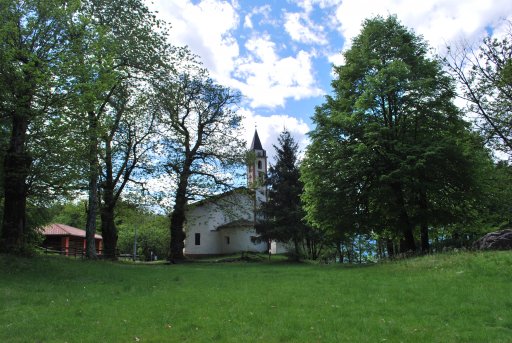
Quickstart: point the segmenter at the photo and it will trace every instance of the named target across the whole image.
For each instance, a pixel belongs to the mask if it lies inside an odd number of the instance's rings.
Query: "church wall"
[[[264,184],[267,173],[267,156],[255,129],[255,131],[250,150],[254,153],[255,160],[247,166],[247,187],[252,190],[250,194],[244,192],[239,189],[189,206],[186,215],[187,219],[185,229],[186,235],[184,253],[188,255],[212,255],[233,253],[243,251],[257,251],[264,252],[268,249],[266,243],[253,244],[251,237],[257,236],[254,226],[254,207],[260,207],[267,199],[267,190]],[[200,238],[200,245],[196,244],[198,234]]]
[[[186,215],[187,219],[186,227],[185,250],[185,254],[217,254],[218,246],[220,242],[217,232],[211,232],[216,227],[224,222],[223,214],[220,212],[212,211],[212,205],[205,205],[203,206],[198,206],[191,211],[187,211]],[[195,235],[200,233],[200,245],[195,245]]]
[[[267,244],[265,242],[261,243],[253,243],[250,237],[255,237],[257,235],[253,227],[234,227],[232,228],[222,229],[218,232],[221,237],[222,235],[222,253],[225,254],[238,252],[242,251],[259,252],[266,252],[267,248]],[[229,238],[229,245],[228,242],[228,236]]]
[[[279,242],[273,241],[272,240],[270,250],[272,254],[283,254],[289,251],[288,250],[287,244]]]
[[[251,196],[247,194],[234,193],[213,201],[209,201],[197,206],[192,205],[189,209],[186,214],[187,221],[185,231],[186,235],[185,244],[185,254],[189,255],[220,254],[238,251],[245,250],[246,244],[241,243],[245,238],[250,243],[250,236],[255,234],[246,233],[242,234],[229,235],[230,239],[229,247],[224,248],[226,237],[222,232],[215,231],[218,227],[237,220],[253,221],[253,211],[254,203]],[[200,233],[200,245],[196,245],[195,238],[196,233]],[[233,249],[244,246],[237,250]]]

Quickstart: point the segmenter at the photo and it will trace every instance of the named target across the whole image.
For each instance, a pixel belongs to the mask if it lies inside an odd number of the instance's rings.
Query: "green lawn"
[[[92,262],[56,257],[43,257],[24,259],[0,256],[0,342],[285,342],[512,342],[512,252],[493,253],[466,253],[439,255],[369,266],[349,266],[277,263],[192,263],[180,265],[139,265],[105,262]]]

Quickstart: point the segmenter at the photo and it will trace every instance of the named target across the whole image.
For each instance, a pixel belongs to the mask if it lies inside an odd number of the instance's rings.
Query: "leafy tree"
[[[132,90],[128,89],[122,92],[117,91],[109,101],[109,117],[112,121],[108,126],[107,131],[101,137],[102,147],[100,155],[101,167],[100,181],[101,199],[100,205],[101,229],[104,240],[104,253],[107,258],[116,259],[117,229],[115,223],[115,208],[122,194],[129,182],[140,183],[134,180],[136,173],[143,173],[147,166],[148,153],[151,149],[152,145],[154,114],[149,108],[149,102],[148,95],[141,92],[135,91],[138,95],[131,94]]]
[[[68,26],[77,10],[78,1],[63,2],[59,1],[19,1],[1,0],[0,5],[0,14],[2,21],[0,28],[0,113],[2,120],[2,130],[9,131],[7,148],[3,156],[3,184],[4,188],[3,207],[3,218],[0,245],[0,251],[12,253],[23,252],[26,248],[27,225],[26,218],[28,185],[27,180],[33,159],[27,147],[27,142],[30,136],[29,129],[34,120],[49,115],[49,109],[56,108],[63,98],[63,84],[67,81],[65,75],[65,62],[70,55],[70,46],[68,38]]]
[[[140,159],[139,153],[133,148],[140,145],[140,139],[147,135],[133,131],[152,121],[140,120],[139,125],[134,125],[133,111],[129,120],[122,117],[130,112],[127,108],[134,108],[140,89],[140,84],[145,84],[152,73],[166,64],[170,47],[166,42],[165,31],[159,32],[162,23],[152,14],[142,0],[126,1],[87,0],[82,2],[79,19],[74,25],[73,40],[74,58],[71,62],[75,83],[72,88],[75,95],[74,106],[79,119],[87,124],[82,134],[87,143],[88,181],[88,218],[86,228],[87,242],[86,255],[90,258],[95,258],[94,234],[96,230],[96,217],[98,210],[98,199],[103,198],[101,209],[103,238],[107,255],[113,259],[117,240],[117,234],[113,217],[116,202]],[[102,190],[98,189],[99,182],[102,177]],[[105,152],[99,148],[102,142]],[[116,154],[121,146],[123,151]],[[122,137],[124,142],[118,141]]]
[[[487,165],[482,168],[480,173],[479,180],[482,189],[478,198],[472,209],[467,215],[467,220],[452,224],[435,228],[432,237],[434,243],[434,247],[437,251],[447,248],[460,248],[462,247],[471,248],[473,242],[489,232],[499,230],[510,227],[512,222],[512,168],[504,161],[500,161],[495,165]]]
[[[445,61],[451,73],[462,87],[462,98],[467,101],[467,111],[479,115],[475,123],[488,140],[492,147],[509,155],[512,153],[512,22],[506,22],[507,29],[502,39],[485,37],[479,47],[474,47],[465,41],[449,48]]]
[[[54,213],[51,219],[51,222],[64,224],[83,229],[86,225],[86,218],[87,202],[83,200],[76,203],[72,202],[67,202],[63,204],[56,204],[51,207],[50,211]]]
[[[132,254],[134,246],[135,229],[137,238],[137,255],[144,256],[145,260],[150,260],[151,256],[151,252],[160,259],[168,256],[169,250],[169,220],[168,216],[152,213],[147,210],[142,208],[139,204],[135,204],[125,201],[120,201],[116,209],[116,215],[115,220],[119,233],[119,241],[118,245],[119,253],[124,254]]]
[[[417,36],[399,23],[395,16],[385,18],[377,17],[365,21],[361,33],[354,39],[352,47],[345,52],[346,65],[335,67],[337,78],[332,82],[334,97],[328,96],[325,104],[317,108],[314,119],[317,128],[311,133],[312,143],[307,152],[304,164],[305,201],[309,219],[313,224],[340,231],[343,237],[352,233],[389,232],[400,239],[400,252],[417,251],[415,229],[420,228],[421,251],[429,251],[429,227],[458,221],[471,205],[471,194],[475,189],[474,166],[471,149],[478,145],[452,101],[455,94],[451,80],[442,70],[439,61],[428,58],[426,44]]]
[[[322,109],[317,109],[317,115],[314,120],[318,120],[316,129],[310,133],[312,141],[307,149],[305,158],[301,165],[301,178],[304,184],[304,191],[302,196],[307,222],[315,228],[323,231],[338,252],[340,256],[344,256],[340,248],[349,241],[351,236],[369,225],[369,218],[365,218],[365,226],[360,220],[364,218],[358,214],[365,210],[366,195],[365,191],[367,187],[363,174],[371,170],[371,166],[362,159],[357,165],[354,160],[346,158],[358,147],[351,147],[349,142],[345,141],[341,130],[326,117],[319,115],[325,111],[330,111],[326,104]]]
[[[188,201],[195,197],[204,197],[228,188],[232,182],[232,173],[227,173],[231,168],[241,166],[243,162],[245,143],[239,137],[241,116],[237,114],[234,107],[239,101],[240,95],[225,87],[215,84],[203,68],[186,70],[177,76],[165,75],[155,81],[156,97],[158,101],[158,124],[161,129],[162,144],[161,149],[163,169],[176,183],[173,209],[171,215],[170,232],[171,238],[169,260],[174,261],[183,259],[183,253],[185,234],[183,230],[185,218],[185,207]]]
[[[264,239],[268,241],[274,240],[285,243],[292,242],[294,247],[294,256],[298,259],[301,255],[301,249],[303,241],[308,243],[308,247],[307,252],[314,252],[315,257],[319,256],[314,249],[314,242],[311,237],[307,237],[306,234],[309,230],[303,221],[304,213],[302,209],[300,197],[303,189],[303,186],[299,178],[300,174],[297,159],[298,146],[289,132],[284,130],[278,138],[279,146],[273,145],[276,152],[276,164],[270,166],[268,176],[266,183],[268,187],[268,197],[267,201],[262,203],[260,212],[262,219],[256,227],[258,234]]]

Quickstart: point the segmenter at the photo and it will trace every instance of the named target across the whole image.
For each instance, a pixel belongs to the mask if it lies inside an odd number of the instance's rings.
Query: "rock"
[[[485,235],[473,243],[473,248],[481,250],[512,250],[512,229],[506,229],[500,231],[492,232]]]

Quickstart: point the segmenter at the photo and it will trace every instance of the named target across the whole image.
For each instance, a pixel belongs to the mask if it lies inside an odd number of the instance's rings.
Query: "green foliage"
[[[263,240],[268,241],[274,240],[285,243],[289,243],[295,250],[288,252],[298,259],[302,257],[317,259],[321,249],[321,235],[312,228],[307,226],[303,221],[305,214],[303,210],[300,197],[303,190],[297,158],[298,146],[289,131],[284,130],[278,138],[279,146],[273,145],[276,152],[276,163],[270,166],[266,183],[268,187],[268,200],[262,203],[259,213],[262,219],[256,226],[256,230]]]
[[[303,224],[301,220],[303,216],[300,204],[300,195],[302,191],[302,185],[299,179],[299,169],[297,163],[297,154],[298,146],[288,131],[283,131],[278,138],[279,146],[273,145],[276,152],[276,159],[275,164],[271,164],[268,173],[266,184],[268,187],[268,200],[261,204],[261,214],[264,219],[257,228],[259,234],[267,240],[275,240],[286,243],[290,241],[295,242],[295,249],[298,254],[298,242],[302,239],[304,228]]]
[[[121,202],[116,209],[116,217],[115,222],[119,235],[117,247],[120,254],[133,254],[135,235],[137,238],[137,255],[142,257],[145,260],[150,260],[151,256],[151,252],[161,260],[168,256],[170,239],[169,234],[169,217],[167,216],[150,213],[132,204],[125,202]]]
[[[62,191],[62,185],[58,184],[68,178],[67,168],[55,168],[49,161],[58,161],[62,165],[66,165],[69,155],[55,156],[55,150],[51,149],[42,154],[43,146],[51,147],[45,137],[51,131],[46,129],[64,107],[65,92],[63,86],[68,80],[65,71],[65,61],[72,56],[68,36],[68,26],[77,10],[79,2],[71,1],[64,3],[60,1],[24,1],[20,2],[3,0],[0,3],[0,14],[2,21],[0,28],[0,112],[2,130],[8,140],[8,145],[2,145],[2,182],[5,195],[3,201],[4,206],[0,248],[5,252],[25,249],[25,237],[34,229],[26,226],[27,195],[33,196],[32,202],[40,201],[42,196],[47,199]],[[58,131],[63,136],[67,135],[65,131]],[[47,158],[45,163],[40,163],[43,158]],[[54,149],[60,147],[57,143]]]
[[[167,216],[151,213],[135,204],[121,200],[116,207],[115,214],[115,223],[119,236],[117,246],[117,252],[121,254],[133,254],[135,231],[137,231],[137,254],[146,260],[150,259],[151,251],[161,259],[163,259],[168,255],[169,243],[169,219]],[[44,220],[43,224],[52,223],[60,223],[83,229],[85,228],[87,212],[87,201],[81,201],[76,203],[72,202],[68,202],[63,204],[57,204],[47,209],[39,207],[30,209],[31,218],[38,219],[39,228],[41,225],[41,219]],[[96,220],[99,227],[100,220],[99,215]],[[103,234],[100,230],[98,233]]]
[[[53,207],[51,211],[55,214],[54,215],[51,220],[52,223],[57,223],[69,225],[76,228],[85,229],[86,221],[87,202],[83,200],[76,203],[72,202],[68,202],[64,204],[58,204]]]
[[[0,301],[0,340],[8,342],[71,341],[78,336],[81,342],[107,341],[112,342],[212,342],[248,342],[256,340],[277,342],[508,342],[512,334],[510,287],[512,280],[512,254],[508,252],[441,254],[364,267],[282,263],[197,263],[169,266],[92,262],[63,258],[14,259],[6,256],[0,256]]]
[[[116,204],[128,182],[143,163],[153,122],[151,112],[148,108],[148,89],[147,84],[156,71],[165,68],[172,68],[168,64],[173,52],[167,41],[165,25],[152,14],[142,0],[121,1],[88,0],[82,2],[68,32],[73,54],[67,61],[67,72],[70,76],[70,82],[66,85],[68,93],[68,103],[75,129],[83,145],[82,159],[85,167],[84,180],[88,181],[88,217],[86,228],[88,233],[87,256],[93,257],[94,253],[92,234],[96,231],[96,216],[99,209],[106,254],[114,256],[116,247],[117,232],[113,218]]]
[[[487,233],[511,227],[512,223],[512,169],[506,162],[502,161],[494,165],[488,166],[481,170],[481,175],[479,175],[479,182],[481,189],[480,195],[477,199],[473,209],[467,216],[469,220],[442,227],[435,228],[432,236],[434,241],[434,250],[439,251],[447,247],[463,247],[470,248],[473,242]]]
[[[396,17],[377,17],[365,21],[361,34],[354,39],[352,47],[345,52],[346,65],[335,67],[337,78],[332,82],[334,96],[328,96],[325,104],[317,108],[313,119],[316,127],[311,134],[312,143],[308,148],[302,170],[305,187],[304,201],[308,219],[313,225],[335,233],[339,242],[354,232],[359,234],[379,232],[388,240],[399,239],[401,252],[418,250],[414,234],[417,228],[421,229],[421,250],[429,251],[428,228],[463,221],[474,205],[478,193],[477,172],[480,166],[490,161],[478,138],[470,132],[452,101],[455,95],[451,79],[443,72],[439,61],[428,57],[426,44],[420,38],[399,23]]]

